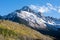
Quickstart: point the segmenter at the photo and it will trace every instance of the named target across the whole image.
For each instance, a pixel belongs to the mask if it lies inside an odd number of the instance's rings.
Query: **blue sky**
[[[41,12],[45,15],[48,16],[57,17],[55,18],[60,18],[60,0],[0,0],[0,15],[7,15],[9,13],[13,12],[15,10],[22,8],[23,6],[30,5],[31,7],[31,5],[35,7],[36,9],[37,10]]]

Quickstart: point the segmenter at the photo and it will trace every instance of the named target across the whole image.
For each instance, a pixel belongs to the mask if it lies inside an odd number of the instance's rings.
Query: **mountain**
[[[60,36],[60,29],[59,31],[60,27],[60,19],[55,18],[47,16],[44,16],[43,13],[37,12],[36,12],[33,10],[28,6],[24,6],[24,7],[18,10],[16,10],[13,12],[7,15],[3,16],[5,20],[9,20],[15,22],[26,25],[27,26],[34,29],[35,30],[36,30],[44,34],[47,34],[52,36],[55,37],[59,38]]]
[[[29,7],[28,6],[24,6],[22,9],[18,10],[15,11],[9,14],[4,16],[4,17],[6,20],[10,20],[21,23],[31,26],[32,28],[41,29],[46,29],[47,27],[46,28],[47,25],[45,23],[52,25],[59,25],[60,26],[60,21],[59,23],[60,19],[58,19],[51,17],[47,16],[49,17],[45,17],[42,13],[38,12],[34,12],[34,10],[33,10]],[[55,27],[58,28],[59,28],[59,27]]]
[[[11,21],[5,20],[0,20],[0,40],[53,40],[53,38],[46,35],[44,35],[35,30],[32,29],[28,27],[23,24],[16,23]]]

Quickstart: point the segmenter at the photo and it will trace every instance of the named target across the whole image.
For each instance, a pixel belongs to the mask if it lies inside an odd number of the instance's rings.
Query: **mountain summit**
[[[25,6],[20,10],[24,11],[31,12],[34,11],[30,9],[29,6]]]
[[[26,11],[29,12],[33,12],[32,8],[31,10],[29,6],[25,6],[19,10],[16,10],[16,12]]]

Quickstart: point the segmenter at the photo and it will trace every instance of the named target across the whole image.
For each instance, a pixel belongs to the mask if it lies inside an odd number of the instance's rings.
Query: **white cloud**
[[[60,7],[58,6],[52,5],[51,3],[47,3],[47,4],[42,6],[30,5],[30,8],[39,12],[43,13],[47,13],[53,11],[57,11],[55,12],[60,13]]]
[[[47,7],[43,6],[41,7],[40,7],[38,11],[42,13],[50,11],[49,10]]]
[[[59,8],[58,13],[60,13],[60,9]]]
[[[30,8],[34,10],[37,10],[37,6],[33,5],[30,5]]]
[[[48,6],[53,7],[53,5],[49,3],[47,3]]]
[[[49,3],[47,3],[47,7],[51,10],[55,10],[56,11],[57,10],[56,7]]]
[[[56,8],[59,10],[57,10],[59,14],[60,12],[60,6]]]
[[[30,5],[30,8],[37,11],[42,13],[47,12],[48,12],[48,8],[44,6],[42,6]]]

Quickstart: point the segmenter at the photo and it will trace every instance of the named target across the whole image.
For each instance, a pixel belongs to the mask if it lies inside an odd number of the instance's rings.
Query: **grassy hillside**
[[[53,40],[53,39],[38,32],[30,28],[25,26],[24,24],[20,24],[6,20],[0,20],[0,40]]]

